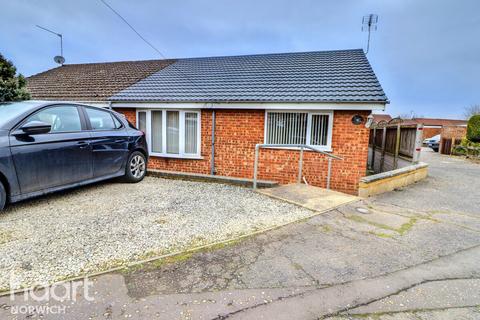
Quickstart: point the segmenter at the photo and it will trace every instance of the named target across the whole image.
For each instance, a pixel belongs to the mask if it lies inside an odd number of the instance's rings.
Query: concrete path
[[[427,196],[415,198],[410,189],[390,193],[381,197],[348,204],[305,221],[250,238],[235,244],[151,263],[123,272],[96,277],[92,291],[95,300],[87,301],[83,295],[77,295],[75,301],[65,301],[59,305],[65,308],[65,314],[44,314],[44,319],[311,319],[330,319],[480,319],[480,216],[474,205],[457,206],[464,200],[477,201],[472,197],[451,190],[457,182],[445,180],[441,165],[459,179],[469,180],[471,164],[429,154],[433,163],[430,178],[412,187],[419,193],[427,194],[431,184],[444,189],[434,192],[442,198],[431,201],[434,207],[429,207]],[[12,314],[20,305],[48,306],[44,303],[25,302],[17,295],[13,302],[7,297],[0,298],[0,319],[26,319],[26,314]],[[49,301],[48,307],[56,306],[56,302]]]
[[[259,189],[258,192],[267,196],[294,204],[319,212],[324,212],[361,199],[358,197],[335,191],[303,184],[290,184],[272,188]]]
[[[354,315],[391,312],[392,311],[416,309],[436,308],[439,302],[443,302],[442,309],[454,306],[477,306],[480,301],[480,294],[478,284],[480,280],[480,247],[477,247],[444,257],[425,263],[373,278],[357,280],[325,288],[320,288],[300,294],[284,297],[280,303],[265,304],[231,313],[225,316],[234,319],[313,319],[346,313]],[[428,298],[433,300],[422,301],[412,294],[411,289],[422,290],[418,286],[430,293],[439,295],[439,299],[435,302],[433,295]],[[449,301],[447,292],[440,293],[438,289],[445,286],[450,287],[449,279],[453,281],[452,285],[457,287],[456,294],[451,293],[456,301]],[[398,296],[407,291],[413,297],[412,304],[405,297],[399,298]],[[391,302],[390,306],[386,301]],[[478,314],[480,318],[480,309]]]

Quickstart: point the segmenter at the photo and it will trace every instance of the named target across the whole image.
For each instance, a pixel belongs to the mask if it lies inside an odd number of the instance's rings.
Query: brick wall
[[[228,176],[253,178],[255,144],[264,142],[264,128],[265,114],[264,110],[216,110],[216,126],[215,159],[216,174]],[[353,194],[357,193],[359,179],[365,175],[367,162],[369,130],[363,125],[354,126],[351,121],[354,114],[359,114],[367,118],[369,111],[335,111],[332,143],[333,153],[344,158],[344,160],[333,160],[331,185],[332,189]],[[295,182],[298,171],[299,151],[275,149],[262,149],[260,153],[259,170],[259,178],[277,181],[283,184]],[[203,173],[209,173],[210,169],[212,110],[202,110],[202,121],[201,125],[202,139],[201,160],[173,159],[152,157],[149,164],[151,168],[176,171]],[[327,159],[322,155],[309,151],[304,152],[304,167],[303,174],[309,184],[325,187],[327,174]],[[120,109],[132,123],[135,123],[135,113],[133,109]]]
[[[444,139],[450,139],[454,138],[460,140],[466,137],[467,126],[443,126],[441,130],[441,138]]]
[[[127,119],[128,120],[134,125],[136,125],[136,109],[132,108],[128,109],[127,108],[123,109],[115,109],[114,107],[114,111],[124,114]]]

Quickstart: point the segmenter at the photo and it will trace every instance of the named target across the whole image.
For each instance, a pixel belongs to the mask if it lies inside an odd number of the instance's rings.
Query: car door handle
[[[86,149],[88,148],[90,144],[88,142],[82,141],[80,142],[78,142],[78,144],[81,150],[82,149]]]

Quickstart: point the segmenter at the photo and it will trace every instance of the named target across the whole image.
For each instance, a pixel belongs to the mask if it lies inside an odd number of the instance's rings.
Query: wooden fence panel
[[[398,153],[399,157],[395,156],[396,152],[398,125],[396,123],[383,128],[371,129],[369,141],[371,150],[369,158],[369,167],[376,171],[383,171],[388,165],[384,167],[385,155],[394,159],[393,167],[397,168],[399,158],[403,158],[402,162],[414,161],[413,157],[414,157],[416,150],[416,141],[417,135],[421,129],[417,129],[417,126],[407,125],[404,126],[400,125],[400,131],[399,148]],[[382,152],[383,143],[385,143],[385,150]],[[383,141],[384,131],[385,133],[385,142]]]
[[[401,155],[409,157],[413,157],[414,152],[415,150],[415,146],[416,128],[401,128],[400,152]]]
[[[401,127],[400,142],[400,155],[408,157],[413,157],[415,147],[416,127]],[[387,130],[385,150],[388,153],[395,153],[395,148],[397,131],[397,127],[388,127]],[[382,138],[383,128],[377,128],[376,131],[375,141],[375,145],[376,149],[382,149]],[[370,130],[370,145],[374,144],[373,143],[373,129]]]

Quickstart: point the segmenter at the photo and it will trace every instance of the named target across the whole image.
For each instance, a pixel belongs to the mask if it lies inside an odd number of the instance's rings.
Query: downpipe
[[[211,168],[210,173],[211,175],[215,175],[215,139],[216,119],[216,112],[214,109],[212,112],[212,127],[211,146]]]

